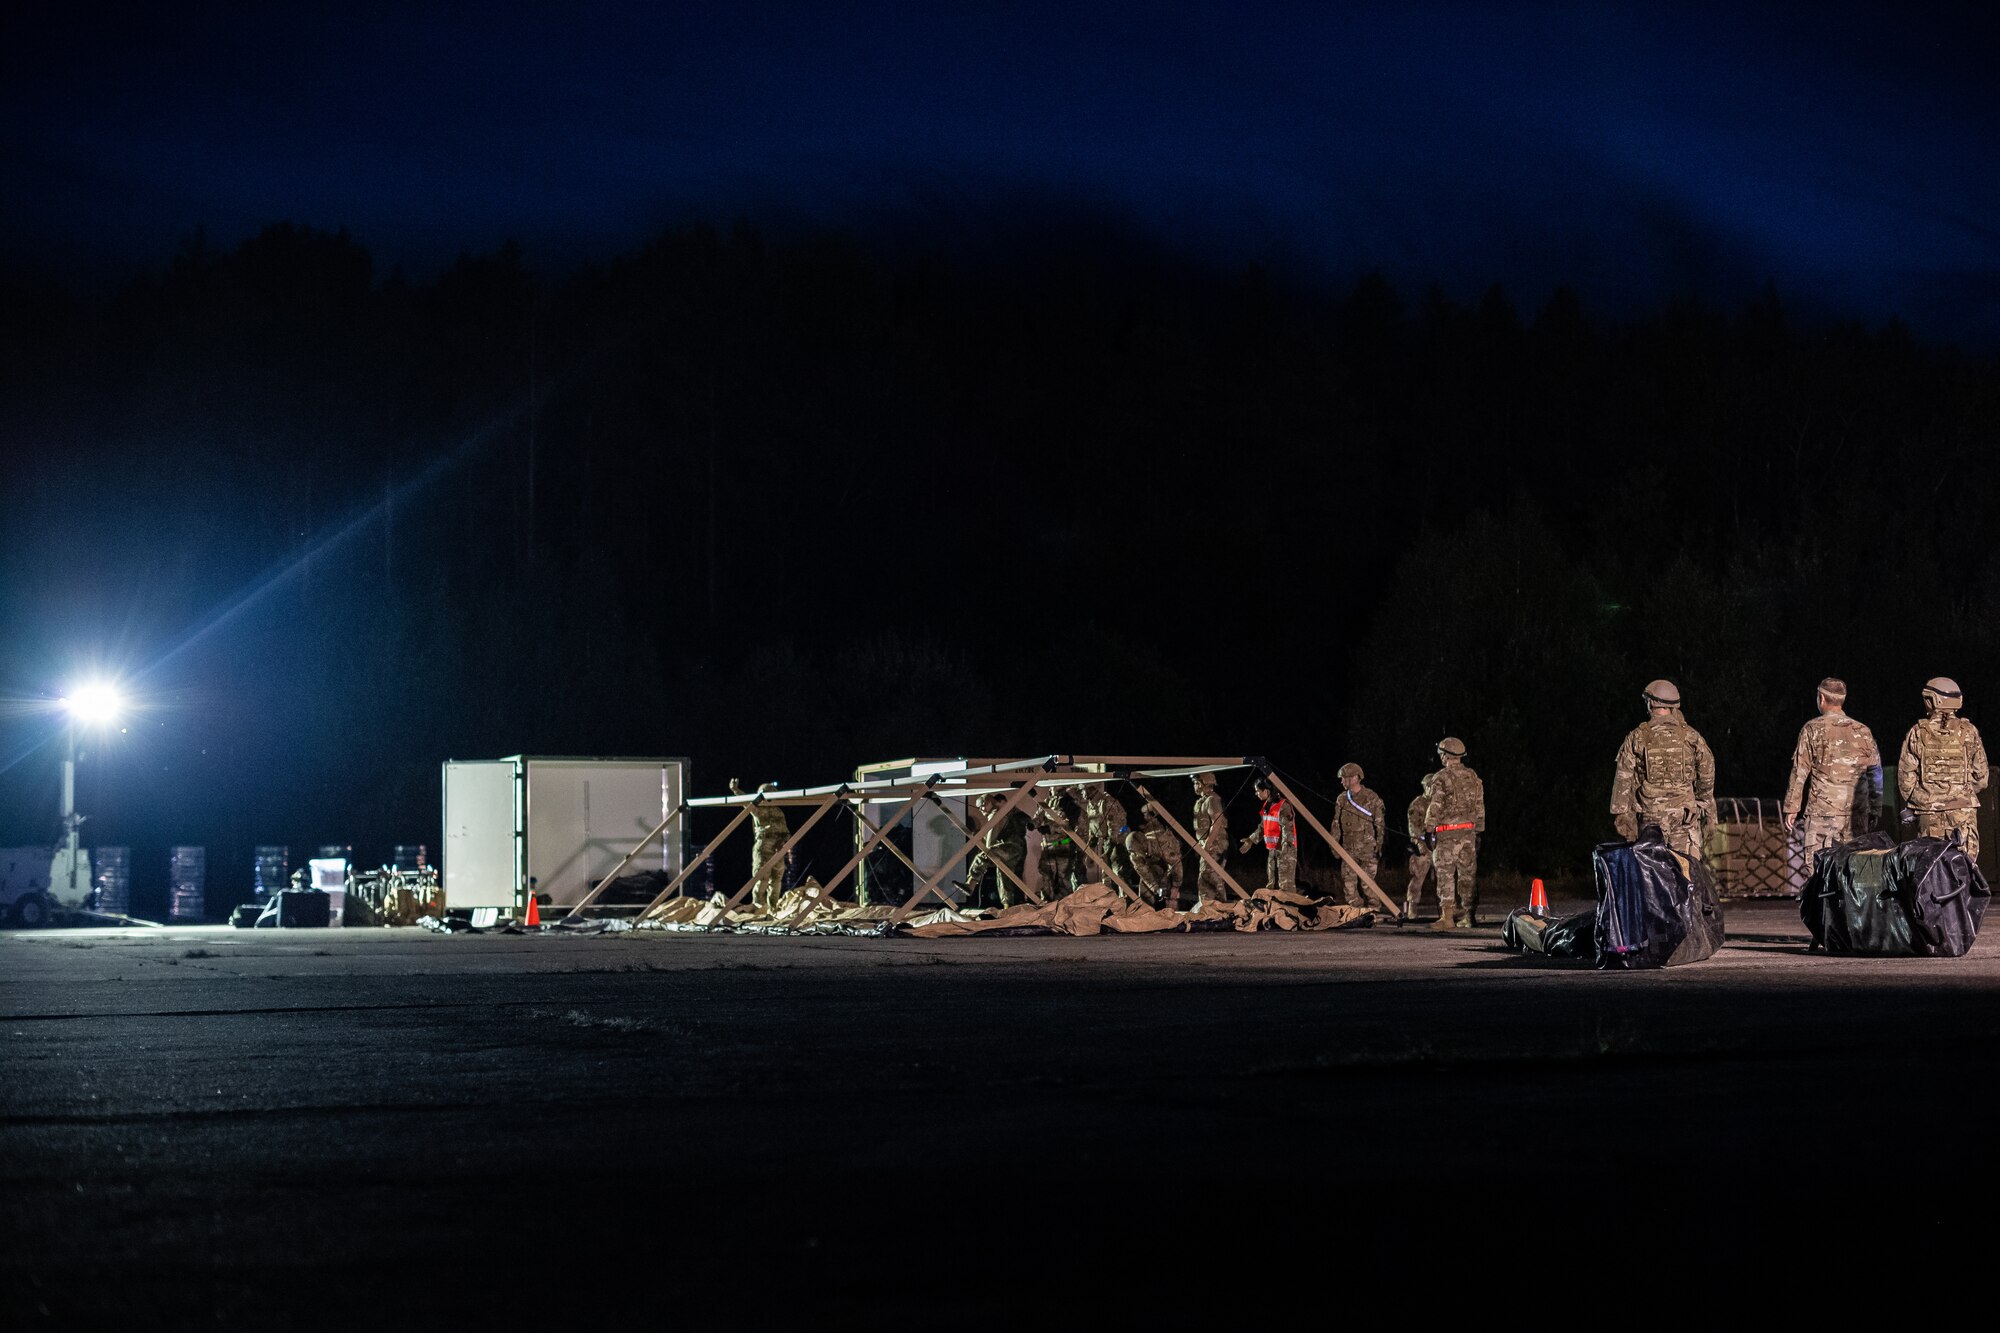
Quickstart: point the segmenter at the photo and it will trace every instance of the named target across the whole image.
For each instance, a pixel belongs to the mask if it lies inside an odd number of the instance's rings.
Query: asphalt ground
[[[1733,1314],[1855,1311],[1904,1291],[1906,1270],[1952,1276],[1991,1247],[1991,1078],[2000,1043],[2000,955],[1990,940],[1959,961],[1813,958],[1791,905],[1730,906],[1730,945],[1709,962],[1662,973],[1608,974],[1509,955],[1492,929],[1446,936],[1407,926],[1334,933],[946,940],[664,935],[444,937],[417,931],[80,930],[0,933],[0,1303],[6,1327],[531,1327],[638,1324],[749,1327],[1208,1327],[1420,1311],[1616,1311],[1621,1323],[1713,1318],[1727,1289]]]

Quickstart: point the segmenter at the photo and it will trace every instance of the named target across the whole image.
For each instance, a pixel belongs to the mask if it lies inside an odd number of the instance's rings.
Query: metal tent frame
[[[1049,755],[899,778],[842,782],[827,786],[687,799],[645,837],[567,913],[566,920],[586,910],[641,852],[696,809],[734,809],[731,819],[637,915],[642,921],[682,892],[684,886],[762,804],[811,812],[780,848],[722,903],[722,913],[736,908],[760,880],[781,866],[803,836],[837,808],[846,808],[865,834],[851,858],[820,887],[830,898],[878,845],[896,855],[920,882],[888,920],[900,923],[932,896],[947,908],[954,905],[941,887],[954,868],[979,847],[979,838],[942,806],[942,797],[1004,792],[1006,798],[991,819],[1019,810],[1030,815],[1042,814],[1080,850],[1110,884],[1129,899],[1139,897],[1128,882],[1054,810],[1045,807],[1036,793],[1044,789],[1126,781],[1143,803],[1241,899],[1252,896],[1218,859],[1210,855],[1145,785],[1150,780],[1248,768],[1257,769],[1393,916],[1399,907],[1261,756],[1231,757]],[[926,876],[888,835],[911,812],[926,801],[936,804],[966,841]],[[1026,877],[996,861],[995,867],[1035,904],[1047,901]],[[867,817],[865,805],[897,803],[896,811],[878,826]]]

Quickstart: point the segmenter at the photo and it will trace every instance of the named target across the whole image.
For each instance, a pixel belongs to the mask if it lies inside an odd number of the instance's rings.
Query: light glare
[[[107,683],[92,683],[75,689],[62,702],[70,714],[78,720],[88,723],[105,723],[114,720],[120,711],[121,701],[117,688]]]

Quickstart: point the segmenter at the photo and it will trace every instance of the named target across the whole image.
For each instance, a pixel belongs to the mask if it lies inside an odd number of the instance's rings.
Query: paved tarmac
[[[2000,1051],[2000,954],[1989,940],[1960,961],[1811,958],[1791,905],[1731,906],[1729,947],[1708,963],[1649,975],[1600,973],[1506,954],[1492,929],[1446,937],[1407,927],[1333,933],[949,940],[624,935],[443,937],[419,931],[86,930],[0,933],[0,1309],[7,1327],[516,1327],[589,1318],[742,1327],[1242,1326],[1284,1314],[1461,1301],[1499,1313],[1546,1285],[1643,1312],[1671,1294],[1706,1319],[1706,1292],[1752,1274],[1775,1310],[1860,1306],[1912,1255],[1984,1240],[1994,1174],[1989,1070]]]

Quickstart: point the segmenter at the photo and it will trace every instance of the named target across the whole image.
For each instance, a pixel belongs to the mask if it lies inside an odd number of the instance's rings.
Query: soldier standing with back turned
[[[997,792],[985,792],[975,798],[975,805],[982,818],[976,837],[978,845],[967,876],[967,900],[972,901],[982,896],[984,883],[990,875],[998,879],[997,892],[1001,908],[1014,906],[1019,900],[1016,879],[1025,882],[1027,818],[1018,807],[999,813],[1005,799]],[[995,873],[1000,865],[1013,874]]]
[[[1786,796],[1782,805],[1783,823],[1788,832],[1801,822],[1806,874],[1812,875],[1820,851],[1872,830],[1879,820],[1883,776],[1879,750],[1869,728],[1845,714],[1846,687],[1843,681],[1829,676],[1820,683],[1817,693],[1818,714],[1802,727],[1796,744]]]
[[[1673,683],[1664,679],[1651,682],[1641,695],[1648,713],[1647,720],[1628,734],[1618,750],[1610,807],[1618,834],[1629,841],[1637,838],[1644,826],[1658,826],[1669,849],[1691,859],[1701,858],[1705,826],[1714,822],[1714,758],[1706,742],[1681,714],[1681,693]]]
[[[1427,843],[1430,847],[1441,916],[1431,929],[1441,931],[1476,926],[1478,836],[1483,833],[1485,814],[1482,780],[1462,762],[1467,749],[1457,737],[1446,737],[1435,747],[1442,767],[1431,776],[1424,822]]]
[[[1063,810],[1061,789],[1050,788],[1041,793],[1041,804],[1033,819],[1033,826],[1042,839],[1038,864],[1040,880],[1039,890],[1045,899],[1052,900],[1072,892],[1077,884],[1078,863],[1081,853],[1070,834],[1057,826],[1058,819],[1072,828]]]
[[[1411,802],[1406,812],[1406,827],[1412,846],[1408,867],[1408,883],[1405,897],[1404,920],[1414,921],[1421,900],[1423,885],[1431,870],[1431,857],[1426,835],[1425,821],[1433,780],[1431,774],[1422,777],[1420,793]]]
[[[750,897],[753,907],[767,915],[774,913],[783,891],[786,865],[783,859],[765,869],[782,851],[790,835],[784,808],[759,801],[748,807],[753,836],[751,857],[752,879]],[[737,779],[731,778],[728,789],[734,794],[745,795]],[[773,783],[767,782],[757,787],[760,796],[775,789]]]
[[[1129,832],[1127,812],[1122,802],[1111,794],[1107,784],[1100,782],[1085,786],[1084,807],[1088,826],[1087,836],[1104,865],[1108,866],[1129,885],[1134,877],[1131,865],[1125,851],[1125,839]]]
[[[1211,771],[1193,774],[1196,796],[1192,825],[1193,836],[1202,849],[1219,865],[1223,864],[1229,849],[1229,838],[1225,808],[1217,790],[1216,776]],[[1225,884],[1220,874],[1203,858],[1198,868],[1197,887],[1198,902],[1225,902],[1228,897]]]
[[[1979,855],[1978,798],[1988,784],[1988,761],[1977,727],[1958,715],[1963,699],[1957,683],[1949,678],[1939,677],[1926,682],[1923,692],[1927,713],[1906,735],[1898,765],[1898,785],[1904,805],[1904,823],[1914,821],[1920,836],[1947,838],[1957,833],[1969,857],[1976,863]]]

